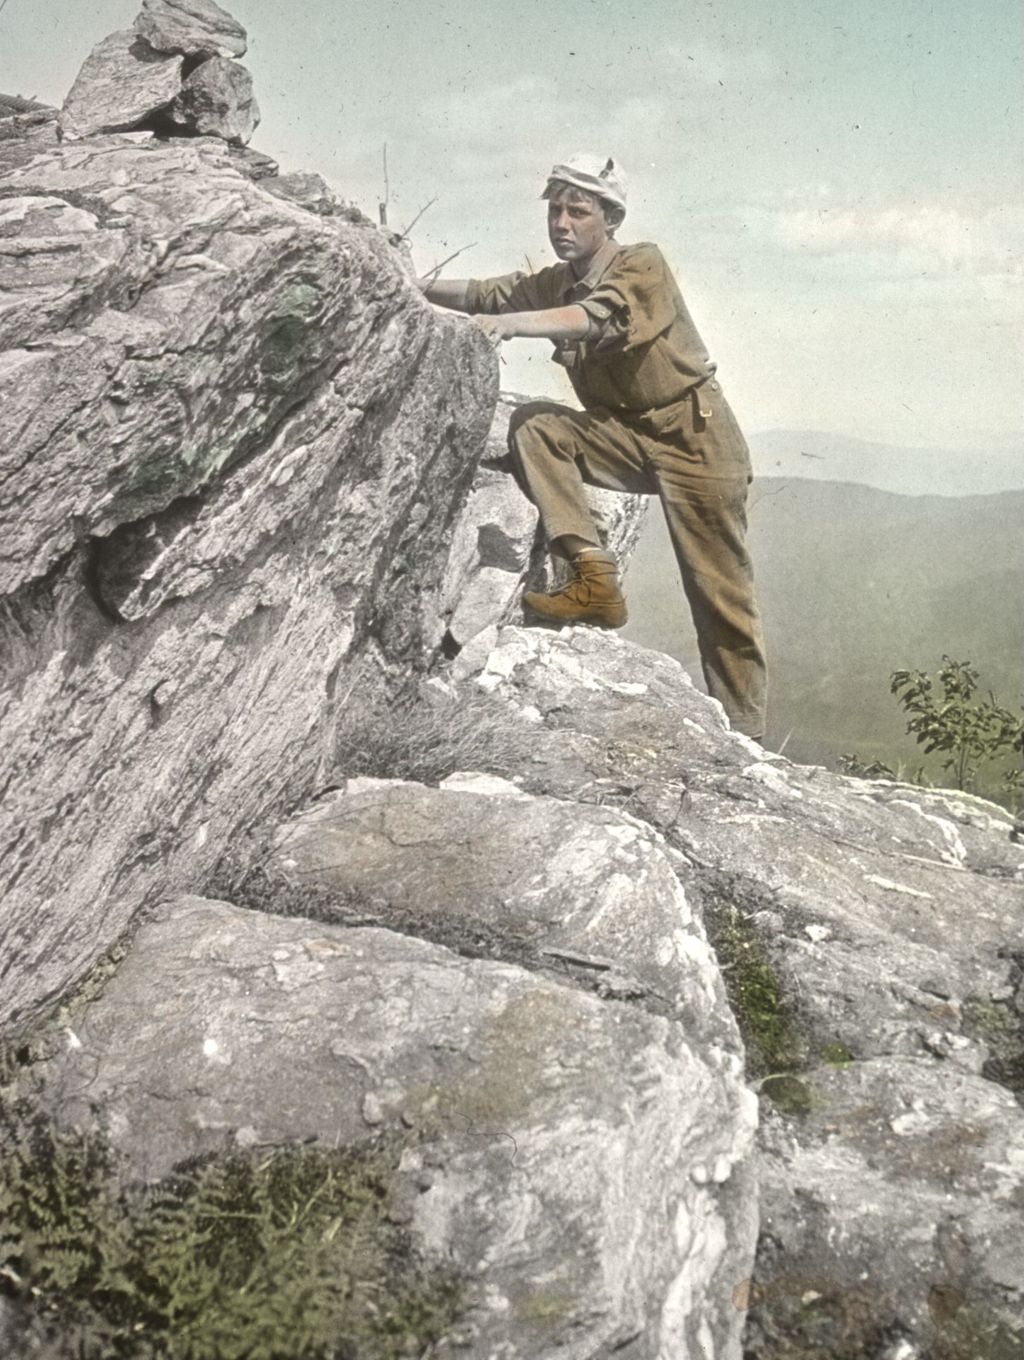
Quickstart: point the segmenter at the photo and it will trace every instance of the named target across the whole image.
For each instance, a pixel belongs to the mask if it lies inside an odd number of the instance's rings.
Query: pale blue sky
[[[1021,19],[1013,0],[781,0],[707,0],[703,3],[495,0],[387,0],[344,7],[315,0],[241,0],[226,7],[250,30],[248,57],[264,119],[253,143],[291,167],[317,169],[345,196],[374,214],[382,188],[381,147],[388,142],[391,223],[404,226],[430,197],[440,196],[413,234],[416,259],[423,269],[461,245],[477,243],[448,273],[486,274],[550,261],[539,196],[549,164],[579,148],[616,156],[630,174],[630,210],[621,238],[657,240],[672,263],[739,415],[748,429],[814,428],[896,443],[980,447],[1019,435],[1022,427],[1021,264],[1024,254],[1021,154]],[[91,44],[133,20],[139,0],[8,0],[0,16],[0,89],[60,102]],[[506,345],[505,386],[558,394],[563,380],[541,343]]]

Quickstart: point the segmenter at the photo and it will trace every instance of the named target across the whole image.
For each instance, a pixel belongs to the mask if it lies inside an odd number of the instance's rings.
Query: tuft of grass
[[[463,1290],[451,1270],[424,1262],[390,1204],[391,1186],[401,1148],[384,1140],[351,1149],[288,1147],[231,1152],[187,1165],[152,1186],[124,1186],[116,1157],[101,1134],[58,1131],[28,1101],[0,1101],[0,1294],[6,1295],[23,1350],[76,1360],[388,1360],[429,1354],[457,1320]]]
[[[368,776],[409,780],[435,785],[455,771],[479,771],[509,778],[522,771],[529,757],[530,728],[509,716],[501,706],[484,695],[466,698],[427,693],[389,705],[348,713],[336,734],[335,775],[346,777]]]

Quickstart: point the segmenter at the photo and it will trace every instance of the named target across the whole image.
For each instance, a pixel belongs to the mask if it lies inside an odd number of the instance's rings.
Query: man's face
[[[554,189],[548,203],[548,224],[549,238],[556,255],[561,259],[584,269],[590,260],[609,238],[608,226],[602,209],[597,199],[570,188]]]

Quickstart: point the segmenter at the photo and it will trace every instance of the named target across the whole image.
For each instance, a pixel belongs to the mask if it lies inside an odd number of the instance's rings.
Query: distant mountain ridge
[[[752,434],[749,440],[757,478],[782,476],[841,482],[853,482],[904,495],[966,496],[1024,489],[1024,441],[979,449],[958,448],[906,447],[866,441],[854,437],[807,430],[776,430]]]
[[[1024,490],[970,497],[904,496],[861,485],[800,478],[760,478],[751,489],[750,538],[769,647],[771,686],[768,744],[798,759],[833,764],[838,753],[853,750],[867,757],[918,759],[919,749],[905,733],[905,720],[888,690],[891,670],[906,667],[935,671],[944,651],[979,668],[983,686],[1012,707],[1024,701]],[[626,577],[631,616],[625,635],[677,657],[698,676],[696,645],[661,516],[652,512]]]

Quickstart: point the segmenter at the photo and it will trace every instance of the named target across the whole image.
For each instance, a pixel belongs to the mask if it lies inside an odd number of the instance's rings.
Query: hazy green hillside
[[[1015,706],[1024,702],[1024,490],[970,497],[902,496],[855,484],[799,479],[758,478],[751,495],[751,541],[772,666],[771,717],[768,744],[798,759],[832,764],[838,752],[855,751],[870,758],[916,757],[919,748],[905,734],[905,721],[888,691],[889,672],[901,666],[935,670],[943,652],[974,662],[999,699]],[[678,657],[697,678],[696,646],[661,517],[654,507],[627,578],[631,618],[625,635]]]

